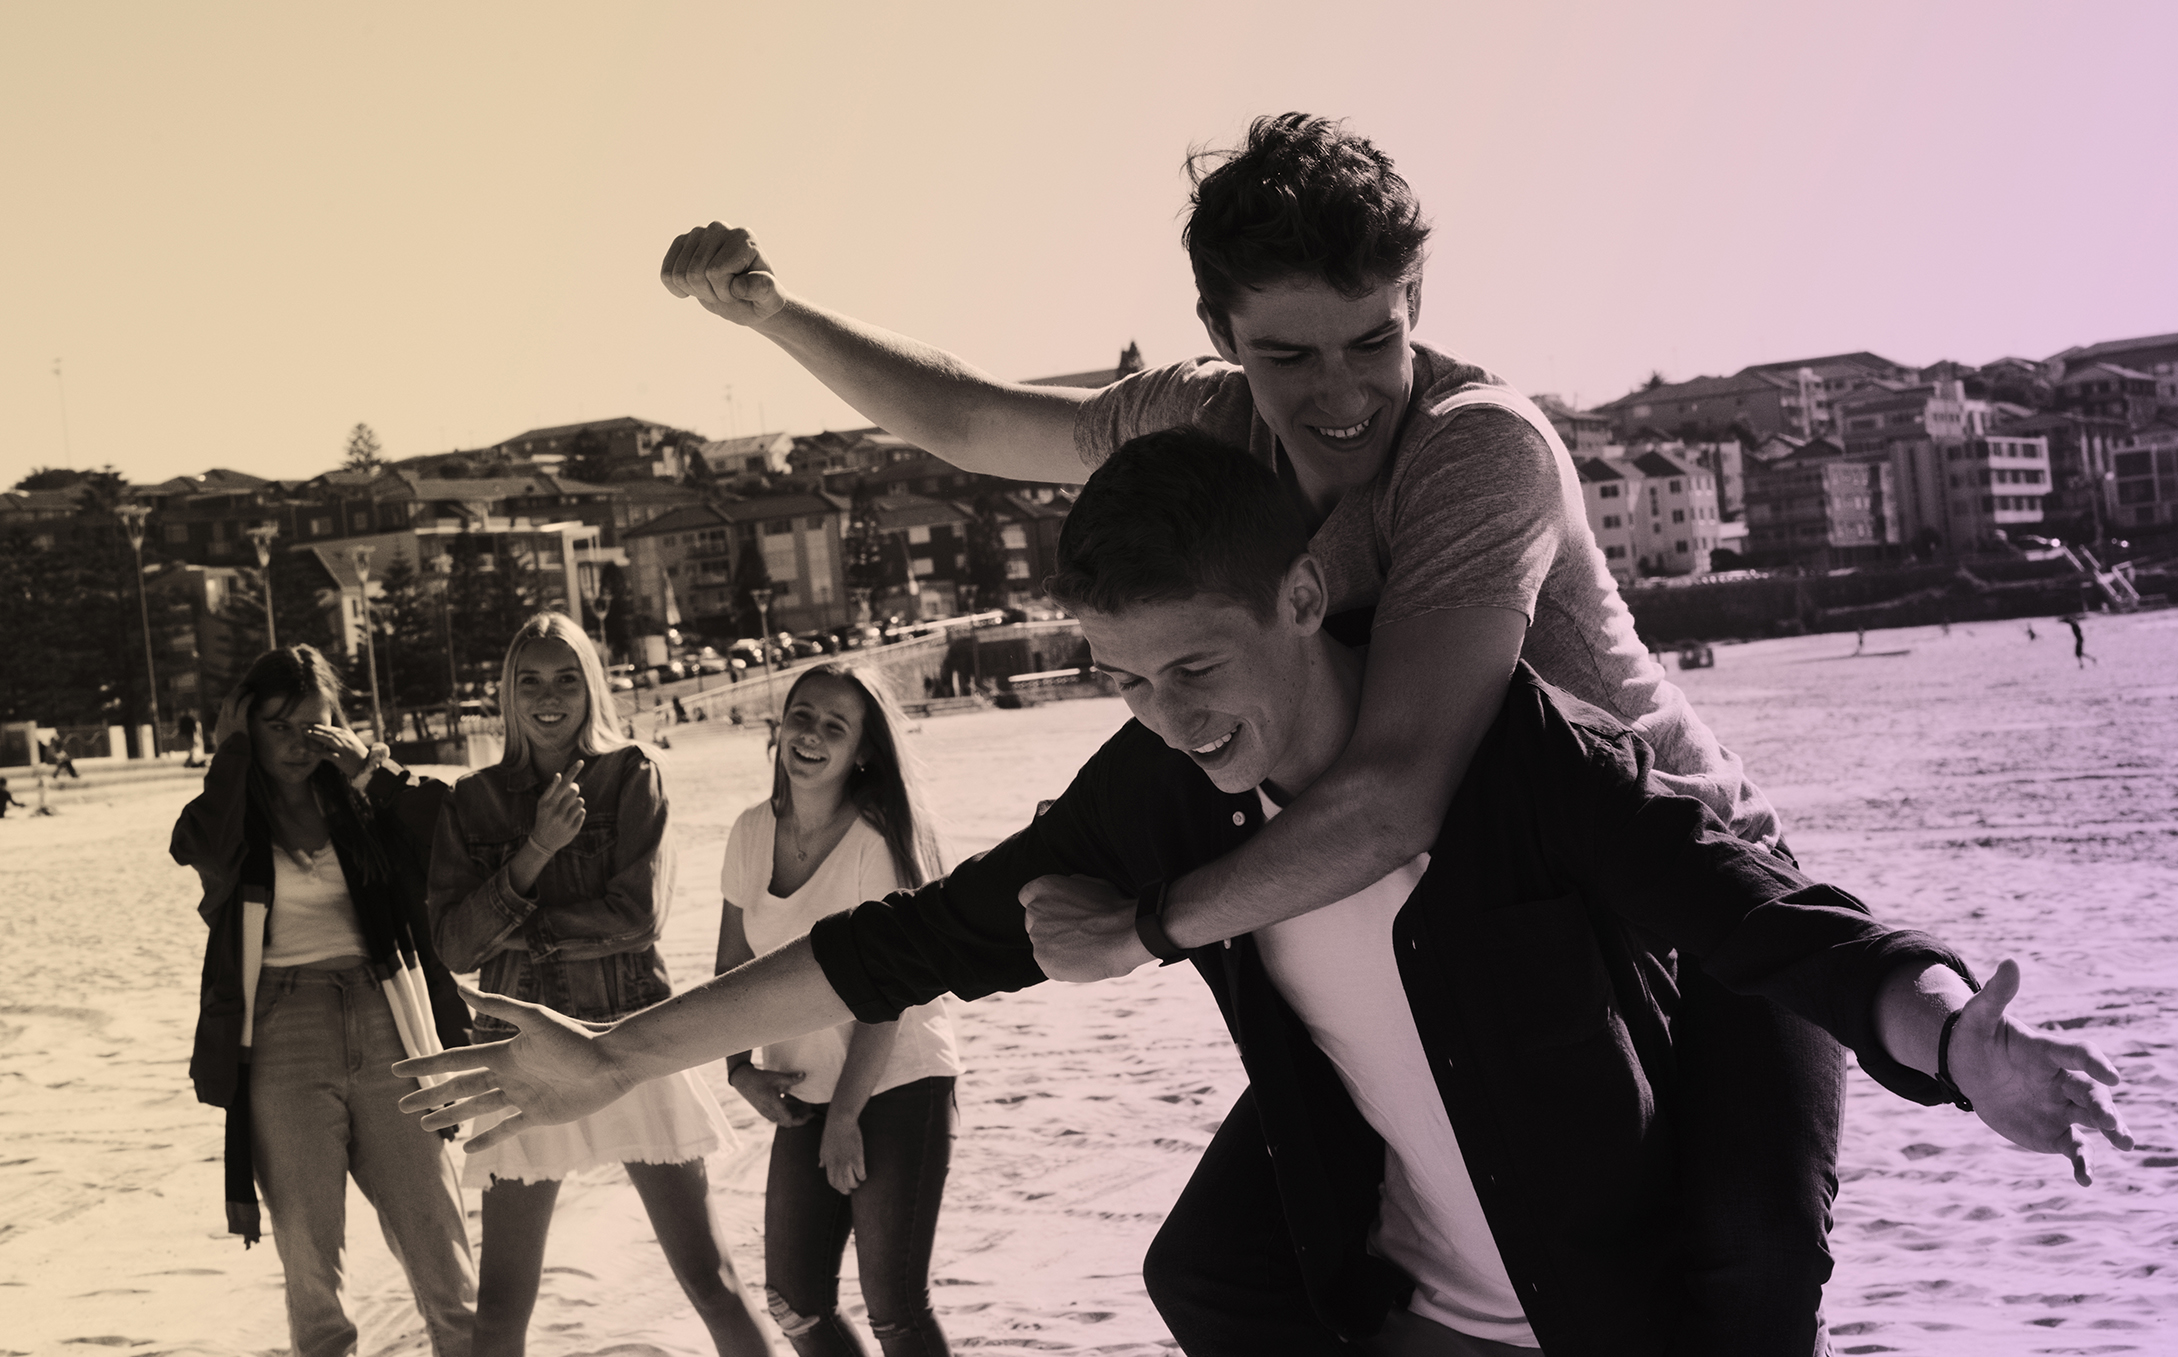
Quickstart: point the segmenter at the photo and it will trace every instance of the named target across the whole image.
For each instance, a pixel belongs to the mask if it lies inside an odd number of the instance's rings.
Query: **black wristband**
[[[1186,952],[1175,943],[1166,932],[1161,917],[1165,900],[1166,882],[1160,880],[1149,883],[1142,890],[1137,904],[1135,931],[1143,946],[1165,966],[1185,959]]]
[[[1956,1025],[1963,1012],[1963,1008],[1951,1012],[1943,1023],[1938,1043],[1936,1078],[1949,1101],[1960,1110],[1973,1112],[1973,1105],[1952,1079],[1948,1066],[1948,1048]]]

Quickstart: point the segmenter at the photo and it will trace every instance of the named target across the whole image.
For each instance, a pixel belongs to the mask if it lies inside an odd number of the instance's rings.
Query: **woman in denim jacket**
[[[656,947],[672,894],[666,803],[657,766],[613,730],[614,709],[597,652],[584,632],[566,615],[543,612],[524,625],[508,648],[500,692],[506,734],[503,760],[460,779],[441,818],[432,854],[428,902],[434,942],[456,971],[479,968],[481,988],[546,1005],[577,1019],[608,1022],[670,997],[670,983]],[[475,1352],[480,1357],[522,1353],[542,1271],[544,1244],[561,1179],[597,1164],[621,1162],[642,1199],[672,1269],[723,1355],[769,1352],[709,1218],[704,1157],[733,1140],[714,1098],[691,1072],[641,1085],[590,1118],[524,1133],[467,1160],[463,1181],[484,1188]],[[508,1025],[480,1016],[480,1041],[514,1035]]]
[[[169,851],[203,880],[202,914],[209,926],[200,1014],[190,1072],[200,1101],[227,1109],[226,1189],[229,1230],[253,1244],[262,1228],[256,1189],[262,1187],[283,1271],[292,1348],[301,1357],[337,1357],[354,1351],[358,1332],[341,1296],[347,1177],[361,1186],[406,1272],[436,1357],[462,1357],[470,1351],[473,1267],[459,1187],[447,1144],[392,1108],[416,1083],[391,1074],[390,1063],[438,1044],[466,1045],[469,1014],[429,943],[423,907],[424,856],[447,786],[388,765],[383,744],[366,748],[340,712],[341,680],[317,650],[299,645],[260,655],[222,707],[203,791],[183,809]]]

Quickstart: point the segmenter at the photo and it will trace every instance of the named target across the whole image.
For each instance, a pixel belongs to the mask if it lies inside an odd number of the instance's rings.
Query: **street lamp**
[[[376,668],[371,612],[368,599],[369,567],[374,548],[369,546],[357,546],[352,549],[351,558],[359,583],[364,637],[366,648],[366,662],[369,668],[374,737],[377,741],[385,741],[387,737],[382,714],[378,674]]]
[[[451,620],[451,605],[453,561],[450,552],[442,552],[431,561],[439,582],[449,682],[446,715],[446,728],[449,741],[459,738],[459,683]]]
[[[271,555],[271,545],[278,532],[277,524],[268,522],[245,529],[245,536],[252,542],[261,571],[267,629],[267,650],[277,649],[276,629],[269,566]]]
[[[145,533],[145,521],[151,511],[148,506],[133,503],[116,506],[115,513],[122,523],[135,556],[135,570],[144,640],[147,675],[147,742],[141,756],[154,758],[160,755],[157,725],[157,687],[151,631],[148,618],[148,604],[143,577],[141,550]]]
[[[773,700],[771,650],[772,643],[768,629],[768,608],[775,591],[769,587],[756,587],[749,590],[751,601],[757,606],[760,616],[760,649],[764,663],[767,682],[767,707],[774,705]]]

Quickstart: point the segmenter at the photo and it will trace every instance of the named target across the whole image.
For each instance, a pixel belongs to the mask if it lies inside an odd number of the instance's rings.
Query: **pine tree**
[[[343,469],[375,474],[383,470],[386,465],[379,439],[366,423],[358,422],[348,435]]]

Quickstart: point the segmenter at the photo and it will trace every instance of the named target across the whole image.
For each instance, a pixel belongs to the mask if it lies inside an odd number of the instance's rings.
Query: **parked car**
[[[694,657],[693,666],[698,673],[710,675],[727,673],[732,666],[728,660],[714,652]]]
[[[636,687],[634,666],[627,664],[619,664],[608,667],[606,671],[608,688],[614,691],[631,691]]]

